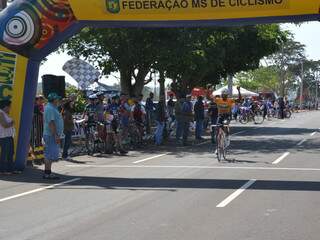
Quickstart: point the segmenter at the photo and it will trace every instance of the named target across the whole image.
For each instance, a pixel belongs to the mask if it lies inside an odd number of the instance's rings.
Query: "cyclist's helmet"
[[[222,94],[222,98],[226,99],[224,98],[228,98],[229,93],[228,90],[224,89],[226,90],[223,90],[221,96]]]
[[[104,96],[104,93],[101,91],[97,92],[96,95],[97,97]]]

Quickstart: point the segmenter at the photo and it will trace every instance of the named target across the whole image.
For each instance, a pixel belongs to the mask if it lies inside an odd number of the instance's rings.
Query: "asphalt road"
[[[146,148],[123,157],[117,156],[78,157],[72,162],[61,162],[55,165],[55,171],[61,175],[61,180],[54,182],[42,181],[40,168],[28,169],[20,176],[0,177],[0,239],[9,240],[89,240],[209,240],[319,240],[320,212],[320,160],[319,156],[320,146],[320,111],[295,114],[293,119],[283,121],[279,120],[268,122],[263,125],[236,126],[232,128],[233,133],[228,161],[218,163],[212,152],[212,146],[207,142],[189,147],[178,147],[173,143],[160,149]]]

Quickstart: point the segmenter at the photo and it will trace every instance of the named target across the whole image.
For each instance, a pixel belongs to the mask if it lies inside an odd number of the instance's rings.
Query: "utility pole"
[[[300,110],[302,110],[303,98],[303,90],[304,74],[304,65],[302,60],[301,65],[301,76],[300,91]]]

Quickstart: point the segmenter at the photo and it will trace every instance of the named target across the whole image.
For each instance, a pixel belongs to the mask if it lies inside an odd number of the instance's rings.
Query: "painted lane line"
[[[300,141],[297,145],[298,146],[300,146],[308,140],[304,139]]]
[[[66,167],[77,168],[158,168],[163,169],[167,168],[186,169],[216,169],[237,170],[269,170],[274,171],[272,170],[285,171],[316,171],[316,172],[320,171],[320,168],[289,168],[267,167],[238,167],[206,166],[196,166],[198,165],[190,166],[168,165],[89,165],[75,164],[71,164],[69,165],[65,165]]]
[[[157,158],[161,158],[160,157],[168,155],[168,153],[164,154],[162,154],[147,158],[133,162],[135,164],[147,161]]]
[[[274,165],[279,163],[285,159],[286,157],[290,155],[290,152],[287,152],[285,153],[280,157],[273,162],[272,161],[272,165],[273,163]]]
[[[257,180],[255,179],[251,179],[240,188],[233,193],[220,203],[215,207],[219,208],[223,208],[225,207],[235,199],[239,196],[247,189],[254,184]]]
[[[15,195],[0,199],[0,203],[3,202],[18,198],[19,198],[36,193],[41,192],[46,190],[55,188],[69,183],[75,182],[81,180],[81,178],[75,178],[70,180],[56,184],[55,184],[40,188],[29,191],[19,194]]]
[[[310,136],[314,136],[317,132],[314,132],[310,134]]]
[[[208,140],[206,141],[205,141],[201,143],[196,144],[196,146],[204,145],[210,143],[212,141]]]
[[[231,136],[235,136],[246,132],[249,130],[244,130],[233,134],[231,134]]]

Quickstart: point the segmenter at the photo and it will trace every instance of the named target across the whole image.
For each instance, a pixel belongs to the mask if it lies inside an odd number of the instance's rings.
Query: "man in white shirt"
[[[0,146],[1,150],[0,159],[0,173],[7,174],[12,174],[13,172],[13,165],[14,145],[14,135],[15,131],[14,126],[14,121],[9,116],[9,114],[11,106],[11,101],[9,100],[4,100],[0,101]]]

